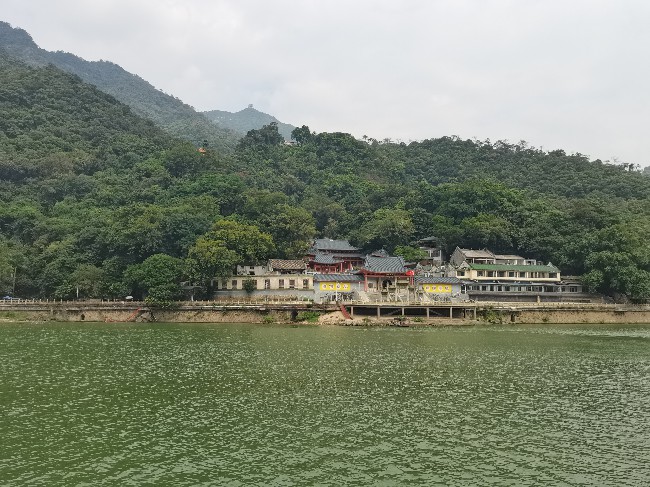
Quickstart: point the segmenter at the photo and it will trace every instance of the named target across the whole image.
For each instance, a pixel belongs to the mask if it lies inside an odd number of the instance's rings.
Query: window
[[[279,279],[278,284],[278,288],[280,289],[284,289],[284,279]]]
[[[264,282],[264,289],[269,290],[271,286],[270,285],[270,279],[265,279]]]
[[[221,288],[223,289],[227,289],[227,279],[226,281],[225,279],[221,281]]]
[[[578,292],[578,291],[577,287],[573,286],[570,286],[569,288],[569,292]]]
[[[458,270],[457,272],[457,276],[461,277],[465,276],[465,271],[463,270]]]
[[[484,271],[477,271],[477,276],[482,277],[485,275]]]
[[[512,278],[516,277],[515,272],[513,271],[509,271],[508,273],[508,277]]]
[[[231,282],[231,285],[232,289],[237,289],[237,285],[238,281],[235,279],[234,278]]]
[[[295,279],[290,279],[289,282],[289,289],[295,289]]]
[[[307,279],[303,279],[303,289],[309,289],[309,280]]]

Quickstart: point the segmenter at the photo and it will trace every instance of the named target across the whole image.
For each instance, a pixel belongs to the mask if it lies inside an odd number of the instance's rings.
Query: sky
[[[87,60],[110,60],[199,110],[241,110],[250,104],[288,124],[307,125],[314,131],[340,131],[381,140],[408,141],[448,136],[520,142],[546,150],[559,149],[613,162],[650,166],[650,2],[644,0],[105,0],[0,0],[0,19],[27,31],[41,48],[71,52]]]

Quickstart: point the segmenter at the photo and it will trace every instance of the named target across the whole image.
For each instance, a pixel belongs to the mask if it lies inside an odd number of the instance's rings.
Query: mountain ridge
[[[28,32],[21,28],[13,27],[7,22],[0,21],[0,46],[10,55],[32,66],[43,66],[51,64],[69,73],[79,76],[82,80],[95,86],[129,106],[138,114],[153,121],[157,125],[173,135],[192,142],[196,145],[201,145],[206,141],[213,148],[228,152],[232,152],[241,135],[215,124],[176,97],[164,93],[139,76],[125,70],[119,65],[109,61],[88,61],[71,53],[60,51],[48,51],[39,47]]]
[[[231,112],[223,110],[212,110],[202,112],[206,117],[216,124],[223,127],[245,135],[248,131],[261,128],[265,125],[272,123],[276,123],[278,127],[278,132],[288,141],[292,139],[291,133],[296,127],[290,124],[280,122],[276,117],[260,111],[254,108],[252,104],[247,107],[237,112]]]

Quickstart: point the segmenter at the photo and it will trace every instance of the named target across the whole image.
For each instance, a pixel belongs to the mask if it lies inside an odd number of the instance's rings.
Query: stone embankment
[[[442,305],[431,306],[423,303],[372,303],[354,304],[353,319],[347,319],[336,304],[318,305],[305,301],[292,302],[284,301],[218,301],[182,302],[172,307],[151,307],[144,303],[109,301],[54,301],[22,300],[16,301],[0,302],[0,321],[44,321],[133,322],[276,323],[303,321],[352,326],[380,325],[385,326],[412,326],[532,323],[650,323],[650,305],[641,306],[585,303],[519,303],[488,302]]]

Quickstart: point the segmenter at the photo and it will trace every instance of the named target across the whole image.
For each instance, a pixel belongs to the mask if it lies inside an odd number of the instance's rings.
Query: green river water
[[[496,486],[650,486],[650,326],[601,325],[417,328],[373,328],[208,324],[14,324],[0,324],[0,485],[7,486],[186,486],[399,485]]]

